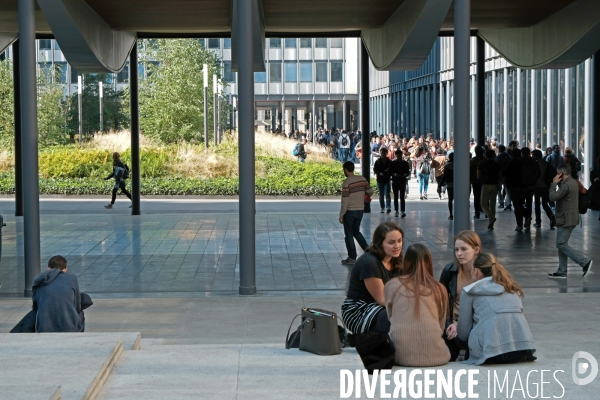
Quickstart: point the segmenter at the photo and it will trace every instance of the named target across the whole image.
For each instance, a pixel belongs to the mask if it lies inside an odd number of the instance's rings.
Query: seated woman
[[[475,365],[488,364],[503,364],[534,360],[535,345],[530,329],[523,313],[523,307],[521,299],[524,295],[522,290],[509,273],[498,261],[494,255],[487,253],[480,253],[475,257],[473,275],[477,281],[463,289],[458,324],[458,336],[461,340],[468,341],[470,355],[466,363]]]
[[[454,262],[445,266],[440,277],[440,283],[446,288],[449,298],[449,309],[447,325],[444,337],[451,354],[451,361],[455,361],[459,355],[461,348],[466,347],[464,344],[456,340],[460,299],[463,288],[476,281],[472,273],[473,269],[473,261],[475,257],[482,249],[482,245],[480,237],[473,231],[466,230],[461,232],[454,238],[454,243],[455,253]]]
[[[448,298],[444,286],[437,282],[433,276],[433,263],[430,251],[423,244],[412,244],[407,250],[404,257],[403,270],[403,275],[388,282],[385,286],[384,291],[386,302],[387,314],[391,324],[390,337],[396,349],[395,358],[395,364],[410,367],[431,367],[446,364],[450,359],[450,352],[442,337],[445,327]]]
[[[384,222],[378,226],[374,232],[371,244],[363,255],[357,259],[351,270],[347,297],[342,306],[342,317],[349,330],[356,334],[360,334],[370,331],[389,332],[390,324],[385,309],[384,286],[389,280],[402,274],[402,263],[403,231],[397,224],[390,222]]]

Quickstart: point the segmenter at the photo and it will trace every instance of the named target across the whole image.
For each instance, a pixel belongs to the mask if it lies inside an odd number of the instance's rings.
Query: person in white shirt
[[[347,162],[349,159],[351,143],[351,140],[349,136],[346,132],[347,131],[342,131],[342,132],[339,138],[339,143],[340,161],[343,163]]]

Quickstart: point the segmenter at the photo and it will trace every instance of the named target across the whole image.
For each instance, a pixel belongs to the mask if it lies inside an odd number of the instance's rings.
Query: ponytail
[[[475,256],[473,266],[480,270],[485,277],[491,277],[494,282],[504,287],[505,291],[512,294],[518,294],[521,299],[524,295],[522,288],[517,284],[511,275],[502,264],[500,264],[495,256],[490,253],[480,253]]]

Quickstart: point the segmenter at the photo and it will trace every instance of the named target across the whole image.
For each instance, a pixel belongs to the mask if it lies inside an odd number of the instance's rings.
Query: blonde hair
[[[517,293],[521,299],[524,295],[522,288],[516,283],[511,275],[502,264],[500,264],[496,257],[490,253],[478,253],[474,260],[474,267],[480,270],[485,277],[491,277],[494,282],[504,287],[505,291],[512,294]]]

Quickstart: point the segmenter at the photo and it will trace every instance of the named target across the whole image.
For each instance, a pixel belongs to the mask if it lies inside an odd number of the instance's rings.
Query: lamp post
[[[208,65],[204,63],[203,67],[204,93],[204,135],[205,147],[207,153],[208,151]]]
[[[103,132],[103,82],[101,81],[99,81],[99,93],[100,121],[100,132]]]
[[[217,87],[218,85],[217,96],[217,127],[218,127],[217,131],[219,139],[220,139],[222,131],[223,125],[221,122],[221,101],[220,96],[223,90],[222,82],[218,82]],[[215,137],[215,141],[217,140]]]
[[[233,123],[234,129],[238,130],[237,129],[237,120],[236,116],[237,106],[236,108],[237,103],[237,99],[234,95],[233,100]]]
[[[79,129],[79,140],[80,148],[82,145],[82,137],[83,133],[82,118],[82,91],[83,79],[82,75],[78,75],[78,107]]]
[[[216,74],[213,74],[213,116],[214,140],[216,145],[216,143],[218,132],[218,111],[217,107],[218,99],[218,79]]]

